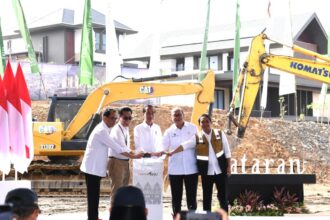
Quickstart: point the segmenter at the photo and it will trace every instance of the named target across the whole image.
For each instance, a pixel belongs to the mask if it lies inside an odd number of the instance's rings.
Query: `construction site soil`
[[[317,183],[330,183],[330,125],[325,123],[322,124],[310,121],[286,121],[282,119],[258,118],[250,118],[250,120],[243,139],[239,139],[235,137],[234,125],[232,129],[233,135],[227,135],[232,151],[232,158],[238,159],[238,172],[241,158],[246,157],[246,168],[251,167],[254,163],[253,159],[258,159],[260,162],[260,172],[264,172],[263,168],[263,164],[264,159],[272,159],[275,161],[270,172],[277,172],[277,160],[281,158],[286,162],[286,172],[289,173],[289,159],[300,159],[301,166],[305,160],[304,169],[304,173],[315,173],[317,177]],[[164,105],[156,107],[155,121],[160,127],[163,132],[171,125],[170,110],[174,107],[170,105]],[[46,121],[48,112],[49,104],[47,101],[33,101],[32,108],[33,117],[40,121]],[[227,122],[226,111],[222,110],[213,110],[213,127],[221,129],[226,129]],[[133,134],[133,128],[143,121],[142,109],[142,105],[129,105],[133,110],[133,118],[130,128],[130,133]],[[189,122],[191,115],[192,107],[181,106],[185,114],[185,119]],[[133,136],[131,134],[131,145],[134,150]],[[36,157],[36,159],[46,159],[44,158]]]
[[[305,160],[304,167],[304,174],[316,174],[316,178],[317,184],[308,186],[305,195],[305,203],[309,204],[313,212],[318,212],[323,210],[330,211],[330,177],[330,125],[306,121],[294,122],[281,119],[257,118],[251,118],[247,127],[245,135],[243,139],[239,139],[232,135],[228,136],[232,152],[232,158],[237,159],[238,163],[238,173],[241,172],[240,162],[241,158],[246,157],[246,163],[247,173],[252,173],[251,168],[256,158],[260,161],[260,173],[265,172],[264,163],[264,159],[272,159],[276,162],[269,168],[272,173],[278,172],[278,160],[282,158],[285,162],[285,172],[289,174],[289,159],[300,159],[301,166]],[[47,194],[42,198],[45,214],[52,214],[65,211],[74,213],[77,208],[81,211],[86,211],[86,202],[84,197],[68,199],[64,197],[57,197],[59,207],[54,207],[51,202],[54,198]],[[155,123],[159,124],[163,132],[171,125],[170,110],[174,107],[170,105],[163,105],[156,107]],[[33,117],[40,121],[46,121],[49,105],[48,101],[35,101],[32,103]],[[225,129],[227,124],[226,111],[220,110],[213,110],[213,127],[221,129]],[[133,120],[130,128],[132,145],[134,150],[134,145],[132,140],[133,134],[133,128],[143,120],[142,109],[142,105],[129,105],[133,110]],[[191,107],[181,106],[185,114],[185,119],[189,121],[192,109]],[[165,209],[170,207],[169,189],[164,195],[164,207]],[[108,194],[106,193],[101,202],[101,206],[105,210],[108,206]],[[41,176],[29,173],[23,177],[29,179],[34,175],[39,179]],[[48,160],[44,157],[35,157],[35,160]],[[48,179],[47,175],[43,175],[42,179]],[[165,171],[167,167],[167,163],[165,160]],[[233,134],[235,134],[234,128],[232,128]],[[48,175],[57,176],[53,173]],[[201,194],[200,188],[198,193]],[[48,203],[50,203],[47,209]]]

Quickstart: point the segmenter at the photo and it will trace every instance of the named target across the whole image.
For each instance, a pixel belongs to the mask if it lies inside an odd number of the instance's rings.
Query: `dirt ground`
[[[86,212],[87,206],[86,198],[82,196],[72,197],[73,196],[63,197],[54,196],[52,197],[43,197],[45,196],[39,198],[39,203],[42,210],[43,215],[53,215],[61,213],[71,213]],[[311,214],[316,215],[330,215],[330,184],[314,184],[310,185],[305,185],[304,188],[305,200],[304,205],[310,210]],[[171,215],[171,211],[170,188],[163,195],[163,219],[170,219]],[[102,196],[100,200],[100,212],[107,212],[109,208],[109,196]],[[202,209],[202,193],[201,186],[199,186],[198,193],[198,209]],[[213,201],[212,207],[219,207],[214,193],[212,203]],[[184,200],[183,201],[183,209],[186,208]]]
[[[251,118],[244,139],[237,139],[232,136],[228,136],[232,151],[232,158],[242,158],[245,154],[248,162],[255,158],[261,159],[270,158],[282,158],[286,160],[293,157],[303,160],[305,151],[299,145],[295,146],[296,151],[292,152],[288,146],[273,136],[273,130],[269,130],[269,123],[274,124],[277,129],[285,131],[287,125],[280,121],[262,120],[255,118]],[[312,213],[330,213],[330,167],[328,162],[322,163],[316,160],[307,160],[305,173],[315,173],[317,177],[317,184],[305,185],[304,189],[305,197],[305,204]],[[82,196],[78,196],[74,197],[70,196],[66,197],[62,196],[40,197],[41,207],[45,215],[50,215],[64,212],[82,212],[86,211],[86,199]],[[170,111],[173,106],[167,105],[156,108],[156,113],[155,122],[160,125],[163,132],[171,125],[170,116]],[[38,121],[46,121],[49,103],[44,101],[37,101],[32,103],[33,115]],[[216,110],[213,113],[213,126],[217,128],[226,129],[226,111]],[[133,130],[134,126],[142,122],[142,105],[130,105],[133,109],[133,118],[131,128],[131,139],[133,136]],[[164,194],[164,216],[170,216],[171,211],[170,196],[170,188]],[[102,196],[100,204],[100,211],[107,211],[109,204],[109,200],[108,196]],[[189,107],[182,107],[185,113],[185,119],[189,121],[192,109]],[[198,207],[202,207],[201,188],[199,186],[198,201]],[[216,202],[215,196],[212,201]],[[291,139],[286,141],[290,143]],[[167,165],[165,162],[165,171]],[[248,167],[253,164],[247,164]],[[133,147],[135,145],[131,142]],[[214,206],[217,206],[215,202]]]
[[[304,173],[315,173],[317,178],[317,183],[330,183],[330,156],[325,158],[320,159],[327,151],[327,155],[330,155],[330,140],[319,140],[311,135],[325,131],[318,131],[312,122],[310,126],[312,128],[309,132],[306,128],[303,132],[306,139],[312,139],[313,143],[311,147],[313,151],[312,153],[304,148],[304,142],[298,133],[291,133],[285,137],[292,129],[298,127],[300,123],[294,124],[282,120],[274,119],[268,119],[250,118],[250,120],[243,139],[236,138],[235,135],[226,135],[231,146],[232,158],[239,160],[245,155],[247,160],[246,168],[253,166],[253,159],[258,158],[261,162],[265,159],[272,159],[276,160],[280,158],[286,161],[285,167],[289,166],[289,159],[300,159],[301,163],[304,159],[306,161]],[[155,122],[160,126],[163,132],[171,125],[170,110],[174,107],[170,105],[163,105],[161,106],[156,106]],[[46,121],[49,106],[49,102],[45,101],[33,101],[32,108],[33,117],[40,121]],[[142,105],[129,105],[133,110],[133,119],[130,126],[131,146],[134,151],[133,132],[133,128],[143,121]],[[220,110],[213,110],[213,127],[221,129],[226,129],[227,124],[226,111]],[[182,108],[185,113],[185,120],[190,121],[192,108],[184,106]],[[325,129],[328,133],[324,134],[325,138],[329,138],[330,126],[324,125]],[[276,163],[269,172],[276,172]],[[328,150],[323,151],[317,146],[321,145]],[[260,172],[264,172],[264,167],[261,163],[260,168]],[[232,124],[232,132],[235,133],[235,129]],[[167,163],[165,161],[165,171],[167,167]],[[118,104],[114,107],[121,107]],[[309,126],[305,123],[303,126]],[[276,133],[281,135],[275,136]]]

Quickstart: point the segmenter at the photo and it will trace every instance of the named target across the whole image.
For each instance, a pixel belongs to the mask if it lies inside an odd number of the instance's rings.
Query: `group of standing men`
[[[224,133],[212,128],[211,118],[206,114],[201,115],[198,121],[202,129],[199,133],[197,127],[191,123],[184,121],[184,111],[180,108],[174,108],[171,112],[171,118],[173,123],[165,132],[163,136],[160,127],[154,123],[155,108],[151,105],[143,107],[144,121],[134,128],[134,135],[135,153],[131,152],[130,145],[129,125],[132,119],[132,111],[129,107],[125,107],[119,110],[119,119],[117,123],[118,114],[115,109],[107,108],[103,111],[102,120],[95,128],[89,138],[84,157],[82,162],[81,169],[85,174],[87,189],[88,211],[88,220],[98,220],[98,210],[101,178],[107,176],[107,170],[111,180],[111,205],[113,201],[114,195],[119,187],[128,185],[129,177],[129,159],[138,159],[143,157],[146,153],[150,156],[160,156],[164,154],[170,155],[168,167],[168,171],[171,189],[173,214],[175,215],[181,211],[181,204],[184,184],[186,190],[187,206],[189,210],[195,210],[197,206],[196,196],[197,192],[198,175],[202,175],[203,201],[203,210],[211,210],[211,202],[213,185],[215,182],[218,192],[217,196],[222,208],[228,211],[228,205],[226,193],[227,181],[227,176],[230,175],[230,160],[231,154],[228,142]]]

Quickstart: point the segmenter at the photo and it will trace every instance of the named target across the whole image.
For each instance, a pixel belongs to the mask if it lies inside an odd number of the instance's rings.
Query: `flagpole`
[[[296,123],[298,120],[298,105],[297,100],[298,102],[297,93],[297,87],[295,78],[294,78],[295,94],[294,92],[295,104],[295,109]],[[292,21],[291,5],[291,0],[288,0],[289,8],[289,12],[290,26],[290,30],[292,42],[292,44],[294,44],[293,39]],[[292,55],[294,55],[293,53]]]
[[[240,55],[240,13],[239,15],[240,4],[239,0],[236,0],[236,8],[235,27],[235,32],[234,45],[235,43],[234,50],[234,64],[233,68],[232,87],[232,95],[235,92],[238,78],[239,73]],[[239,95],[238,97],[235,101],[235,106],[239,106],[240,101],[239,100]],[[235,115],[235,110],[234,113]]]
[[[198,80],[201,81],[205,78],[205,70],[207,69],[206,65],[207,55],[207,51],[208,35],[209,27],[210,9],[211,2],[212,1],[208,0],[207,8],[207,12],[205,25],[204,34],[203,45],[201,53],[199,68],[199,73]]]
[[[48,95],[45,85],[42,75],[42,74],[43,73],[39,72],[40,79],[45,95],[46,100],[48,97]]]
[[[3,39],[2,35],[1,22],[1,16],[0,19],[0,75],[3,74],[4,74],[5,66],[6,64],[5,59],[6,59],[4,50]]]
[[[93,37],[92,15],[91,12],[91,0],[85,0],[83,16],[83,21],[82,34],[80,52],[80,58],[79,67],[80,65],[79,84],[81,85],[83,84],[92,86],[94,84],[93,67],[94,58]]]
[[[326,99],[328,87],[328,84],[324,83],[322,83],[322,86],[320,94],[319,103],[320,105],[321,103],[320,115],[321,113],[321,123],[323,123],[324,111],[325,111]],[[327,50],[328,55],[330,58],[330,32],[328,33]],[[328,119],[328,125],[329,123],[329,117]]]

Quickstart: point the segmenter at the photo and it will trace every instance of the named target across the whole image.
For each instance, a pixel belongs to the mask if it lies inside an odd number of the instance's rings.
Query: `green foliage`
[[[307,109],[320,110],[321,106],[319,103],[315,103],[313,102],[306,106],[307,107]]]
[[[253,211],[254,210],[255,210],[258,204],[259,202],[260,204],[259,198],[260,200],[260,195],[258,193],[251,191],[244,190],[246,191],[242,194],[240,194],[237,200],[238,200],[238,204],[245,207],[249,205]]]
[[[298,197],[294,194],[292,194],[283,187],[280,189],[275,188],[274,195],[274,204],[264,205],[260,199],[260,195],[258,193],[251,191],[247,191],[247,190],[243,193],[239,195],[239,197],[235,200],[233,205],[230,209],[230,215],[233,216],[282,216],[286,213],[308,213],[308,211],[302,204],[298,203]]]

